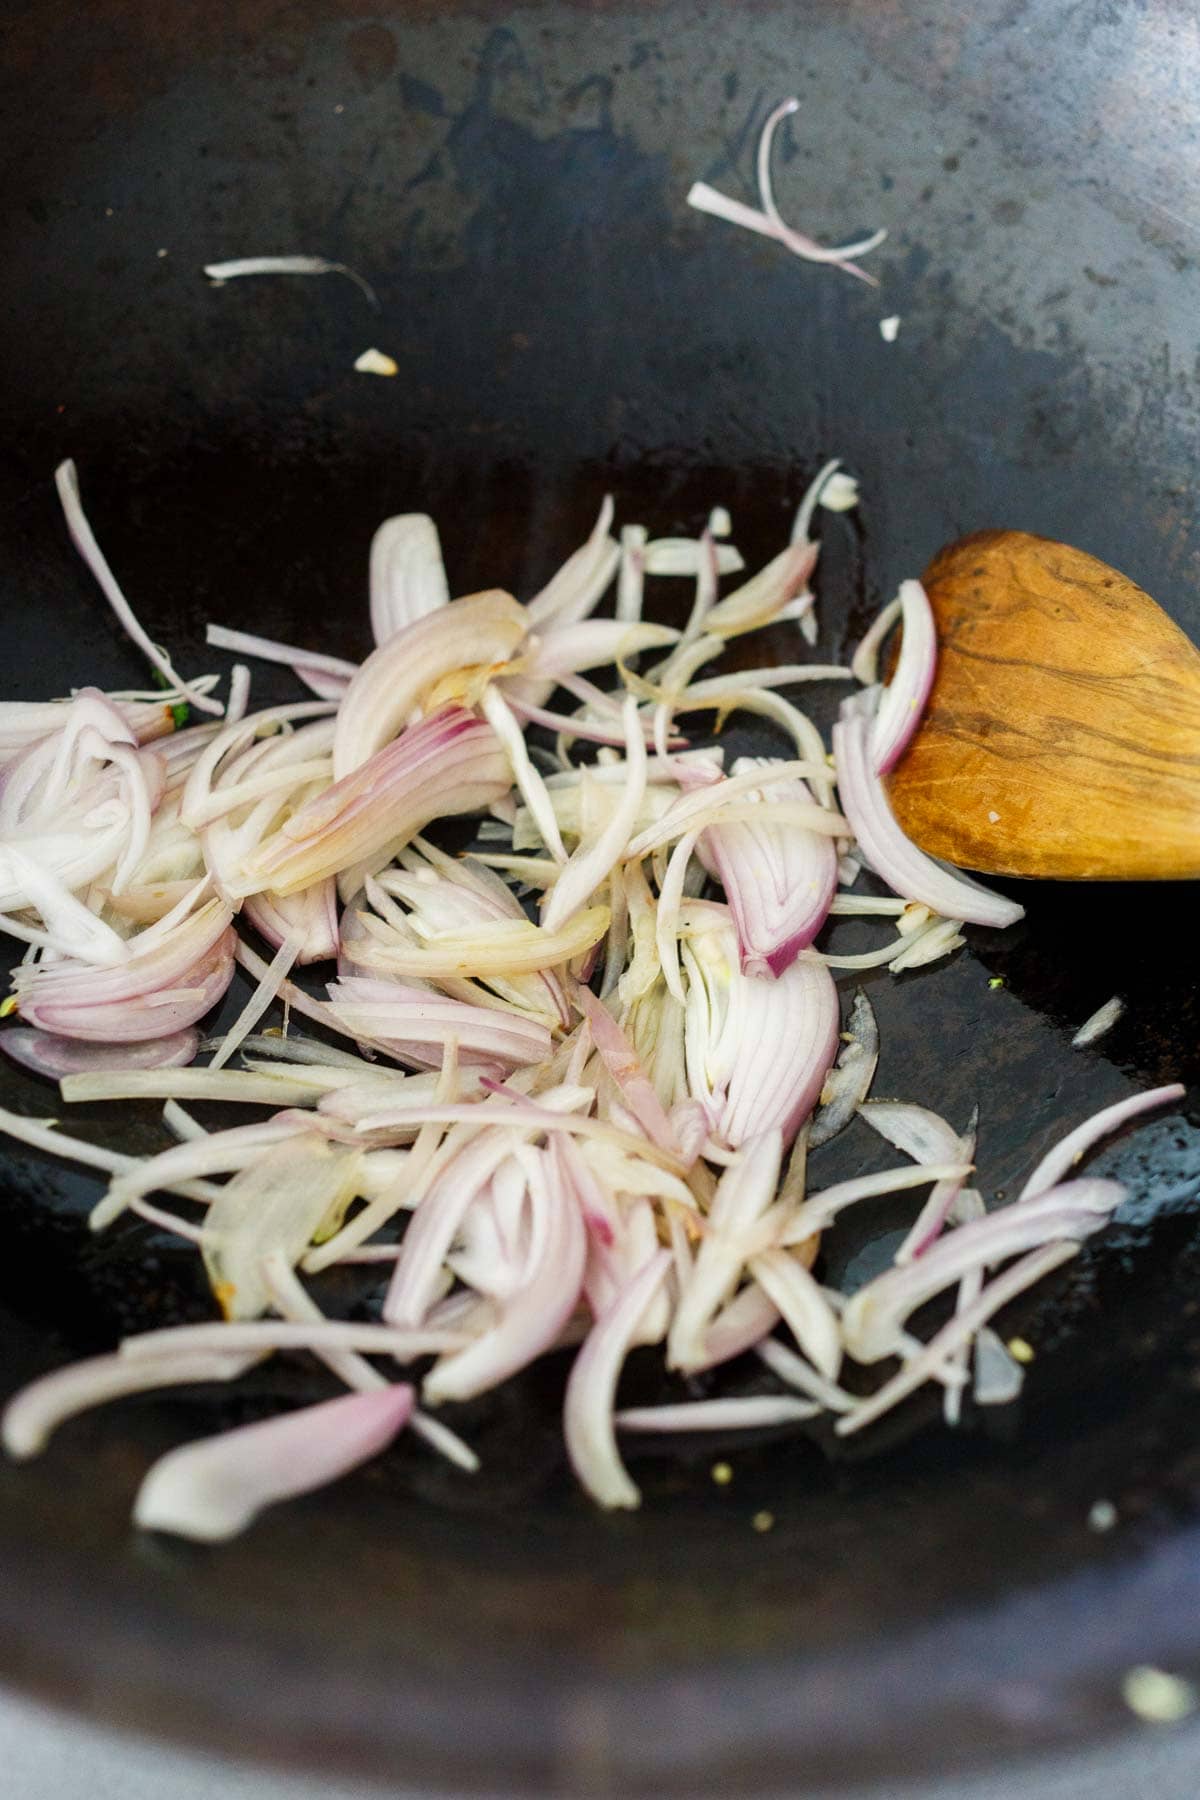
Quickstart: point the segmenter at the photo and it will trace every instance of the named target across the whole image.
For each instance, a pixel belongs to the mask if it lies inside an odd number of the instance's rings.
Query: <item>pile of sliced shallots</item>
[[[544,589],[523,605],[502,589],[451,600],[433,521],[414,514],[381,525],[370,553],[370,616],[376,647],[361,665],[213,626],[213,645],[288,665],[314,697],[252,712],[247,669],[236,666],[223,707],[210,677],[185,681],[138,623],[87,525],[72,464],[57,479],[74,542],[164,689],[0,706],[0,925],[23,945],[0,1047],[74,1101],[162,1100],[170,1147],[135,1158],[68,1135],[55,1120],[0,1114],[7,1134],[107,1175],[91,1224],[101,1231],[131,1213],[195,1245],[214,1295],[214,1321],[149,1332],[35,1382],[10,1401],[2,1422],[8,1452],[29,1457],[69,1415],[118,1396],[234,1377],[275,1353],[315,1356],[347,1390],[343,1396],[185,1445],[152,1467],[135,1502],[138,1523],[207,1540],[231,1536],[269,1503],[313,1489],[384,1449],[404,1426],[469,1472],[478,1460],[438,1410],[493,1389],[537,1358],[569,1346],[562,1429],[577,1478],[602,1507],[634,1507],[640,1498],[619,1454],[620,1434],[769,1428],[829,1415],[838,1434],[857,1433],[927,1382],[941,1384],[946,1416],[1014,1397],[1022,1372],[988,1321],[1104,1225],[1123,1196],[1119,1184],[1074,1173],[1082,1154],[1126,1119],[1179,1096],[1178,1086],[1137,1096],[1079,1125],[1033,1169],[1017,1200],[989,1213],[972,1181],[976,1123],[868,1096],[879,1049],[874,1013],[860,993],[843,1020],[833,971],[932,964],[961,945],[963,924],[1005,928],[1022,908],[931,862],[899,832],[882,783],[919,721],[936,665],[934,622],[921,584],[905,582],[847,668],[812,663],[815,509],[853,506],[855,483],[828,464],[803,500],[790,543],[748,580],[720,508],[698,539],[651,539],[638,524],[611,535],[612,505]],[[823,1233],[859,1201],[910,1192],[914,1222],[888,1271],[844,1295],[813,1274]],[[653,1346],[680,1377],[756,1354],[768,1392],[617,1411],[621,1366],[634,1346]],[[805,1160],[857,1116],[887,1145],[880,1172],[814,1190]],[[790,755],[726,763],[720,748],[691,748],[681,728],[744,712],[772,722]],[[714,674],[729,640],[783,622],[795,625],[796,661]],[[876,918],[884,941],[869,955],[834,957],[815,947],[827,920],[847,913]],[[309,1280],[337,1264],[361,1268],[360,1317],[324,1317]],[[682,631],[643,619],[645,583],[661,577],[691,582],[695,601]],[[812,680],[848,683],[831,753],[793,695]],[[239,963],[253,981],[232,1029],[214,1041],[201,1032]],[[448,854],[426,833],[453,815],[478,820],[470,854]],[[210,1132],[188,1108],[206,1100],[244,1104],[248,1123]],[[893,624],[903,633],[891,684],[876,685],[876,658]],[[923,1337],[913,1322],[939,1296],[941,1325]],[[884,1366],[875,1388],[847,1366]]]

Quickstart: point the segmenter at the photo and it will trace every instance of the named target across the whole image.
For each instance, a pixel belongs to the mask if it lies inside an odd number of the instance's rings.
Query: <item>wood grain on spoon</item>
[[[1068,879],[1179,879],[1200,877],[1200,653],[1146,593],[1106,563],[1057,541],[1011,531],[990,531],[964,538],[941,552],[924,576],[939,632],[939,667],[922,728],[889,782],[892,802],[904,831],[927,852],[964,867],[988,873]]]

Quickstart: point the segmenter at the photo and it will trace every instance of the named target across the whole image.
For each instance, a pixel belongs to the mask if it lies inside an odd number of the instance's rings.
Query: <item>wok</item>
[[[201,0],[10,0],[0,61],[4,194],[0,280],[5,692],[26,695],[143,679],[64,539],[49,476],[73,454],[102,543],[156,637],[196,670],[209,617],[357,656],[366,648],[365,557],[372,527],[389,512],[422,507],[440,519],[455,591],[502,583],[528,595],[582,535],[609,488],[623,516],[692,531],[722,501],[752,562],[777,547],[800,488],[824,456],[841,455],[863,483],[862,514],[826,520],[821,578],[825,646],[841,656],[895,582],[964,530],[1005,524],[1069,539],[1131,573],[1197,637],[1196,20],[1164,0],[700,5]],[[710,1480],[713,1445],[638,1455],[643,1511],[605,1518],[576,1493],[561,1463],[554,1366],[456,1416],[486,1465],[472,1481],[407,1447],[216,1552],[134,1534],[127,1509],[142,1470],[166,1446],[243,1415],[246,1392],[150,1398],[76,1422],[35,1465],[0,1469],[0,1667],[7,1678],[89,1713],[246,1752],[444,1786],[624,1792],[803,1786],[1013,1754],[1121,1728],[1120,1674],[1133,1662],[1199,1667],[1200,1141],[1189,1109],[1158,1120],[1096,1160],[1134,1190],[1120,1221],[1018,1315],[1038,1353],[1018,1412],[950,1438],[927,1400],[837,1461],[802,1436],[739,1448],[728,1489]],[[870,980],[885,1043],[876,1089],[960,1115],[980,1101],[982,1179],[1005,1190],[1063,1125],[1138,1086],[1197,1075],[1197,998],[1189,889],[1036,889],[1024,925],[916,978]],[[191,1259],[138,1229],[93,1242],[83,1224],[91,1183],[32,1153],[4,1150],[0,1333],[4,1388],[149,1322],[207,1311]],[[765,107],[795,91],[778,183],[787,212],[826,238],[888,224],[880,293],[684,209],[692,178],[743,193]],[[319,252],[369,276],[382,311],[338,278],[208,285],[204,261],[272,252]],[[247,1384],[257,1405],[326,1391],[312,1371],[280,1362]],[[1068,1048],[1072,1029],[1114,991],[1130,1003],[1126,1021],[1088,1055]],[[830,1178],[867,1166],[874,1148],[853,1131],[827,1153]],[[47,1089],[5,1072],[3,1102],[45,1114]],[[93,1114],[96,1133],[153,1135],[153,1114]],[[398,360],[394,381],[355,375],[353,358],[374,343]],[[1087,1529],[1097,1497],[1117,1506],[1115,1531]],[[852,1237],[831,1240],[831,1257],[870,1256]]]

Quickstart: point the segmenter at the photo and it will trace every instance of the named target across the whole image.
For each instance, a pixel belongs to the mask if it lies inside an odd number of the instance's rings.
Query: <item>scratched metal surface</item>
[[[871,5],[376,7],[361,3],[96,4],[84,18],[29,0],[11,7],[0,62],[0,153],[11,203],[0,226],[0,478],[6,694],[131,680],[137,669],[65,546],[48,479],[60,455],[75,455],[101,540],[156,634],[194,668],[209,617],[361,654],[368,537],[386,512],[422,506],[440,518],[455,589],[502,582],[527,595],[587,527],[603,492],[659,529],[694,529],[720,499],[752,558],[775,548],[801,485],[824,456],[840,453],[863,482],[863,513],[828,523],[820,583],[824,647],[840,655],[893,584],[962,530],[1002,523],[1069,538],[1130,572],[1198,635],[1196,506],[1195,23],[1169,5]],[[1197,1662],[1197,1140],[1190,1104],[1106,1156],[1135,1192],[1122,1226],[1018,1317],[1039,1354],[1020,1415],[949,1440],[922,1401],[857,1456],[833,1462],[807,1437],[739,1450],[731,1489],[712,1487],[712,1446],[636,1462],[647,1505],[636,1518],[596,1519],[561,1468],[554,1367],[461,1414],[489,1472],[474,1484],[407,1452],[272,1518],[219,1555],[134,1537],[127,1504],[150,1457],[186,1434],[319,1385],[300,1365],[266,1370],[234,1400],[206,1393],[118,1408],[68,1429],[40,1464],[0,1472],[0,1663],[11,1677],[98,1714],[286,1760],[465,1786],[642,1790],[819,1785],[1101,1735],[1121,1724],[1118,1672],[1131,1661]],[[1003,1190],[1068,1120],[1142,1084],[1198,1072],[1190,891],[1038,891],[1020,931],[973,945],[928,978],[870,981],[885,1039],[877,1091],[924,1099],[958,1118],[980,1101],[984,1181]],[[94,1243],[81,1222],[92,1189],[40,1157],[6,1155],[0,1341],[6,1385],[160,1316],[199,1316],[207,1303],[188,1260],[137,1231]],[[804,104],[785,134],[780,196],[807,228],[830,235],[888,224],[876,293],[686,212],[681,198],[696,175],[744,193],[757,126],[772,99],[794,89]],[[375,283],[381,314],[337,280],[207,286],[198,267],[212,258],[291,250],[345,259]],[[1071,1030],[1114,990],[1131,1002],[1126,1022],[1090,1056],[1069,1051]],[[828,1244],[829,1266],[866,1265],[900,1218],[883,1211]],[[829,1178],[867,1166],[873,1147],[852,1132],[824,1160]],[[356,377],[352,360],[373,342],[399,361],[396,381]],[[5,1073],[3,1102],[45,1112],[47,1090]],[[1084,1523],[1097,1496],[1117,1503],[1122,1527],[1101,1540]],[[153,1138],[151,1112],[88,1125]],[[779,1521],[765,1538],[748,1527],[760,1506]],[[876,321],[895,311],[902,331],[886,346]]]

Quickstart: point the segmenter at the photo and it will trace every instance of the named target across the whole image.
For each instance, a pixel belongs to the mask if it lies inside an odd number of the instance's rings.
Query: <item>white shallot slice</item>
[[[903,1266],[923,1255],[938,1237],[951,1215],[956,1209],[961,1195],[963,1178],[950,1178],[935,1185],[921,1211],[895,1256],[896,1265]],[[955,1154],[965,1163],[974,1163],[976,1147],[977,1108],[966,1130],[956,1141]]]
[[[292,668],[298,672],[302,670],[322,672],[337,678],[339,694],[357,671],[358,665],[343,659],[210,622],[206,627],[206,640],[209,646]]]
[[[264,1260],[263,1275],[274,1305],[287,1321],[300,1324],[312,1332],[327,1334],[333,1329],[283,1256],[276,1250]],[[377,1393],[389,1387],[383,1375],[354,1350],[331,1348],[326,1334],[323,1342],[314,1341],[311,1347],[328,1368],[359,1394]],[[439,1425],[414,1407],[407,1420],[415,1433],[422,1436],[451,1461],[472,1472],[478,1467],[478,1460],[468,1446],[447,1428]],[[437,1333],[424,1333],[431,1346]]]
[[[194,1442],[168,1453],[151,1467],[141,1486],[134,1507],[134,1520],[142,1529],[159,1530],[205,1542],[225,1541],[241,1532],[267,1506],[320,1488],[385,1450],[412,1414],[414,1393],[408,1384],[398,1384],[370,1393],[353,1393]]]
[[[772,1336],[765,1336],[755,1347],[756,1353],[767,1367],[781,1380],[803,1393],[824,1410],[835,1413],[849,1412],[855,1404],[855,1398],[841,1387],[819,1375],[804,1358]]]
[[[3,930],[27,943],[47,943],[49,935],[12,917],[34,903],[30,891],[30,867],[42,881],[42,898],[48,898],[52,888],[57,895],[82,889],[112,869],[126,839],[126,808],[119,804],[92,808],[83,820],[68,818],[21,838],[21,852],[27,859],[18,866],[13,855],[16,845],[9,828],[0,823],[0,829],[11,841],[0,846],[0,909],[5,915]],[[87,929],[90,938],[102,939],[101,920]],[[58,920],[61,928],[66,912]]]
[[[200,1019],[223,995],[232,977],[235,939],[230,909],[214,898],[187,917],[165,918],[132,940],[127,960],[114,967],[98,967],[63,958],[18,970],[15,982],[21,1016],[30,1024],[60,1036],[106,1042],[141,1042],[158,1036],[171,1037]]]
[[[389,1357],[401,1363],[463,1346],[469,1339],[465,1333],[452,1327],[423,1327],[414,1333],[379,1323],[334,1320],[323,1317],[312,1305],[303,1318],[262,1319],[229,1323],[212,1321],[150,1330],[123,1339],[118,1352],[122,1360],[136,1366],[212,1352],[227,1356],[257,1356],[277,1351],[342,1351]]]
[[[851,662],[852,675],[865,687],[874,687],[878,681],[878,658],[881,647],[901,615],[902,597],[898,595],[881,609],[857,647]]]
[[[777,239],[800,258],[813,262],[833,264],[873,286],[879,285],[875,279],[849,259],[865,254],[883,241],[887,232],[880,230],[857,242],[837,247],[825,247],[785,224],[775,205],[770,177],[770,160],[775,132],[783,118],[799,110],[799,100],[792,96],[775,108],[764,123],[758,147],[758,175],[762,212],[729,199],[702,183],[694,184],[687,197],[691,206]]]
[[[1118,996],[1114,996],[1099,1008],[1081,1025],[1072,1038],[1071,1043],[1073,1048],[1083,1048],[1089,1046],[1103,1036],[1118,1022],[1125,1010],[1125,1002]]]
[[[0,1132],[26,1145],[112,1175],[131,1174],[141,1169],[144,1159],[110,1150],[56,1130],[56,1121],[32,1118],[0,1108]],[[174,1179],[169,1176],[157,1184],[165,1191],[179,1193],[207,1204],[214,1198],[217,1190],[212,1184],[182,1175]]]
[[[884,240],[887,231],[878,230],[857,243],[835,249],[820,246],[786,226],[774,199],[771,166],[775,136],[784,119],[800,111],[800,100],[793,95],[779,103],[764,122],[757,151],[756,170],[761,204],[764,212],[776,227],[783,241],[799,255],[813,261],[832,263],[876,286],[876,281],[846,261],[850,257],[865,254]]]
[[[21,1461],[42,1452],[58,1425],[90,1408],[133,1395],[168,1387],[235,1379],[267,1352],[263,1349],[216,1346],[179,1351],[164,1346],[156,1353],[133,1360],[115,1353],[79,1360],[28,1383],[9,1400],[0,1418],[0,1441],[9,1455]]]
[[[680,909],[691,864],[691,860],[700,835],[697,830],[689,830],[680,837],[673,849],[661,880],[655,930],[656,949],[664,983],[670,995],[682,1008],[686,1003],[686,994],[680,973],[678,945]]]
[[[476,1473],[482,1465],[479,1456],[462,1438],[441,1420],[414,1406],[408,1423],[412,1433],[452,1464],[468,1473]]]
[[[914,930],[898,953],[892,957],[887,966],[890,972],[894,973],[925,966],[944,957],[965,944],[965,940],[961,933],[961,920],[930,918],[925,924]],[[897,926],[903,933],[904,921],[903,915]]]
[[[393,739],[429,701],[435,690],[437,704],[458,698],[473,699],[472,690],[510,660],[529,627],[525,611],[508,593],[493,590],[454,601],[416,618],[389,637],[364,660],[349,683],[338,710],[333,752],[335,780],[340,781],[364,764]]]
[[[170,1190],[197,1177],[236,1171],[255,1159],[259,1152],[301,1132],[312,1133],[312,1124],[303,1118],[282,1114],[272,1120],[207,1135],[201,1140],[179,1144],[148,1158],[121,1157],[109,1163],[94,1166],[110,1166],[116,1171],[104,1197],[95,1204],[88,1221],[95,1232],[107,1228],[134,1199],[139,1199],[159,1189]],[[64,1153],[78,1157],[77,1146]],[[211,1202],[215,1192],[206,1192],[203,1197]]]
[[[579,1202],[589,1238],[583,1285],[587,1305],[595,1319],[599,1320],[631,1279],[659,1246],[657,1215],[645,1194],[619,1194],[619,1182],[584,1158],[573,1143],[566,1141],[560,1154],[571,1173],[572,1186]],[[630,1345],[657,1344],[665,1337],[670,1317],[670,1295],[662,1289],[648,1305],[630,1338]],[[684,1266],[676,1251],[676,1269]]]
[[[883,689],[872,733],[872,752],[877,772],[885,775],[896,765],[920,723],[937,667],[937,635],[931,606],[921,582],[914,580],[902,581],[899,592],[902,622],[901,648],[892,679]]]
[[[70,698],[47,701],[0,700],[0,765],[8,763],[18,754],[39,741],[58,732],[64,723],[67,711],[80,690]],[[130,729],[133,741],[145,744],[172,733],[174,725],[173,704],[159,693],[153,701],[134,701],[107,696]]]
[[[190,829],[197,829],[208,816],[214,791],[231,766],[244,773],[252,745],[255,761],[268,756],[290,762],[297,746],[296,739],[307,742],[291,729],[299,721],[324,722],[314,747],[320,754],[329,755],[328,721],[335,708],[331,702],[315,700],[270,707],[226,724],[208,735],[187,769],[180,805],[181,822]]]
[[[55,483],[70,535],[80,554],[92,573],[124,630],[164,679],[172,693],[202,712],[220,716],[224,710],[221,704],[178,676],[167,654],[152,642],[136,617],[99,546],[83,508],[76,465],[73,460],[67,459],[55,470]]]
[[[137,1071],[177,1071],[194,1061],[199,1045],[199,1035],[190,1028],[162,1038],[130,1043],[108,1044],[57,1036],[43,1031],[19,1027],[0,1032],[0,1049],[15,1062],[33,1072],[54,1080],[82,1075],[96,1074],[101,1080]],[[73,1097],[64,1091],[64,1099]]]
[[[914,1168],[899,1168],[848,1179],[810,1195],[784,1228],[782,1242],[786,1245],[803,1243],[815,1233],[825,1230],[846,1207],[865,1199],[874,1198],[943,1180],[962,1179],[971,1172],[971,1164],[951,1160],[946,1163]]]
[[[329,984],[329,1002],[317,1016],[334,1022],[357,1041],[380,1044],[399,1060],[419,1068],[439,1066],[446,1044],[453,1038],[462,1060],[509,1067],[537,1063],[549,1056],[552,1048],[551,1032],[543,1022],[511,1012],[473,1005],[440,994],[417,983],[345,977]]]
[[[901,1102],[877,1101],[860,1106],[861,1118],[895,1147],[921,1164],[946,1164],[958,1160],[969,1166],[975,1152],[975,1119],[960,1137],[944,1119],[926,1108]],[[905,1264],[920,1254],[937,1235],[950,1212],[965,1177],[951,1177],[938,1182],[896,1256],[897,1264]]]
[[[967,1372],[973,1348],[969,1340],[962,1342],[946,1360],[944,1371],[939,1374],[944,1383],[943,1402],[943,1418],[948,1427],[955,1428],[960,1423]],[[985,1269],[978,1265],[966,1271],[959,1281],[954,1311],[960,1314],[974,1306],[982,1291],[985,1279]],[[953,1208],[955,1224],[972,1223],[987,1216],[982,1194],[977,1189],[962,1189],[956,1199]],[[976,1388],[978,1388],[979,1359],[976,1355]]]
[[[442,1167],[416,1207],[401,1248],[383,1306],[383,1318],[390,1324],[414,1329],[423,1323],[437,1298],[440,1272],[471,1204],[511,1154],[520,1136],[511,1128],[473,1129],[464,1123],[457,1153],[444,1161]]]
[[[973,1397],[977,1406],[1008,1405],[1020,1395],[1024,1381],[1024,1370],[1010,1353],[1000,1337],[990,1327],[984,1326],[976,1336]],[[953,1390],[947,1389],[947,1401]]]
[[[790,541],[794,543],[812,541],[811,525],[818,504],[823,504],[825,494],[841,466],[841,458],[834,458],[827,461],[819,470],[804,492],[796,512],[790,534]],[[836,505],[832,510],[845,510]]]
[[[690,684],[679,695],[675,702],[676,710],[685,711],[714,702],[720,702],[718,710],[724,712],[732,701],[736,702],[746,687],[761,690],[792,686],[804,682],[851,679],[851,671],[842,664],[780,664],[765,667],[757,667],[711,677]],[[824,760],[824,744],[813,760],[818,763]],[[815,768],[808,772],[812,780],[818,772]]]
[[[336,874],[348,879],[349,870],[377,858],[385,860],[435,817],[479,811],[509,791],[508,765],[491,728],[459,705],[451,704],[411,727],[285,819],[279,831],[247,859],[234,885],[242,895],[265,888],[285,896]]]
[[[699,932],[684,942],[684,960],[690,974],[684,1026],[689,1085],[693,1097],[708,1105],[718,1140],[734,1148],[764,1131],[778,1127],[789,1144],[817,1101],[836,1053],[840,1009],[834,982],[822,963],[800,958],[775,979],[744,975],[721,945],[722,932]]]
[[[957,873],[952,874],[921,852],[904,834],[894,816],[883,784],[873,765],[871,746],[872,719],[854,701],[843,703],[841,717],[832,730],[840,800],[859,848],[874,871],[899,895],[922,904],[947,919],[962,920],[1000,929],[1024,917],[1024,908]]]
[[[672,666],[678,668],[682,652],[696,642],[704,628],[704,623],[719,597],[720,551],[725,546],[717,547],[709,532],[705,531],[698,543],[695,564],[696,585],[693,604],[679,643],[666,664],[661,679],[668,686]],[[657,726],[661,754],[663,740],[669,727],[669,711],[665,702],[660,702],[661,723]]]
[[[750,1273],[773,1302],[801,1348],[821,1375],[832,1381],[836,1379],[842,1360],[841,1338],[838,1321],[820,1285],[794,1253],[781,1249],[772,1249],[753,1257],[749,1264]]]
[[[399,372],[399,365],[391,355],[373,346],[361,352],[354,360],[353,367],[356,372],[372,374],[385,377],[395,377]]]
[[[619,1293],[593,1327],[577,1355],[568,1380],[564,1404],[563,1427],[568,1455],[579,1481],[598,1504],[607,1509],[639,1507],[641,1495],[625,1469],[615,1440],[614,1405],[617,1383],[628,1348],[645,1311],[666,1278],[671,1265],[671,1252],[665,1249],[656,1252]]]
[[[859,484],[858,479],[843,471],[833,473],[823,485],[819,498],[819,504],[825,510],[837,513],[853,510],[859,503]]]
[[[619,1088],[625,1104],[650,1139],[664,1149],[677,1154],[680,1146],[674,1128],[631,1042],[602,1001],[598,1000],[587,988],[580,987],[579,997],[594,1043],[606,1068]]]
[[[637,524],[622,526],[620,541],[620,561],[618,571],[615,618],[628,623],[641,621],[644,596],[645,550],[648,535],[645,527]]]
[[[559,684],[562,677],[627,661],[648,650],[676,644],[679,634],[671,627],[644,622],[627,622],[617,619],[590,619],[576,624],[555,626],[529,638],[520,660],[520,668],[526,673],[515,682],[519,699],[532,700],[530,685],[552,677],[551,686]]]
[[[254,992],[247,1001],[238,1017],[222,1039],[208,1066],[213,1070],[220,1070],[229,1060],[275,999],[297,957],[300,940],[288,938],[279,948]]]
[[[716,821],[705,828],[696,847],[701,861],[722,883],[737,930],[744,973],[780,975],[813,940],[826,919],[837,884],[837,854],[832,838],[799,826],[758,824],[750,817],[738,823]],[[812,799],[802,780],[787,782],[764,781],[761,791],[765,801]],[[770,760],[741,758],[732,765],[735,779],[756,766],[768,777],[771,771]]]
[[[526,606],[530,626],[535,630],[572,625],[590,615],[612,580],[620,560],[620,548],[610,534],[614,510],[611,496],[606,496],[592,532],[586,542],[572,554],[546,585]]]
[[[554,1346],[576,1307],[582,1287],[587,1241],[582,1212],[569,1178],[569,1166],[561,1154],[561,1141],[556,1139],[547,1153],[530,1158],[529,1190],[535,1214],[542,1218],[539,1251],[523,1285],[502,1304],[497,1322],[467,1347],[440,1358],[423,1382],[423,1396],[428,1403],[468,1399],[495,1386]]]
[[[430,932],[421,942],[412,944],[382,940],[359,951],[357,961],[362,967],[403,977],[440,981],[458,977],[479,979],[516,1002],[516,988],[509,992],[505,977],[551,976],[554,971],[593,948],[605,936],[611,918],[607,906],[595,906],[578,913],[555,933],[524,919],[493,920],[470,928]]]
[[[740,711],[769,719],[794,741],[796,760],[807,762],[811,770],[808,780],[820,804],[828,810],[833,810],[835,792],[832,769],[825,761],[825,746],[818,730],[806,714],[767,685],[743,686],[740,679],[735,689],[723,689],[718,705],[719,714],[723,718]],[[695,689],[691,689],[681,702],[695,696]],[[682,702],[677,710],[687,711],[687,705]]]
[[[386,519],[377,529],[372,540],[369,563],[370,614],[373,635],[377,646],[384,643],[407,625],[448,605],[450,597],[437,526],[426,514],[403,514]]]
[[[729,816],[775,818],[782,807],[764,798],[764,789],[814,773],[813,766],[804,760],[772,761],[765,769],[757,759],[740,759],[739,772],[725,777],[716,767],[686,764],[682,758],[676,760],[675,778],[683,789],[651,823],[630,840],[626,850],[626,860],[636,860],[689,831]],[[819,808],[797,804],[786,807],[797,819],[831,835],[842,835],[848,830],[848,821]],[[740,813],[734,807],[747,804],[762,810]]]
[[[754,1395],[625,1409],[616,1413],[615,1422],[619,1430],[643,1433],[676,1433],[765,1429],[809,1420],[819,1415],[822,1409],[818,1404],[782,1395]]]
[[[278,950],[289,939],[296,943],[296,964],[303,965],[336,959],[339,947],[338,899],[335,878],[329,877],[284,897],[265,890],[247,897],[243,904],[242,915],[269,944]]]
[[[928,1380],[936,1377],[948,1358],[1006,1304],[1074,1256],[1079,1245],[1071,1241],[1056,1241],[1031,1251],[985,1287],[974,1305],[953,1316],[920,1353],[911,1357],[890,1381],[835,1422],[835,1433],[840,1436],[852,1435],[884,1414]]]
[[[497,688],[489,685],[482,697],[482,710],[501,744],[508,759],[514,783],[519,790],[546,847],[556,862],[565,863],[567,858],[554,808],[542,777],[531,761],[520,724]]]
[[[705,1337],[716,1315],[737,1290],[747,1259],[747,1244],[755,1224],[772,1204],[778,1183],[782,1153],[782,1135],[777,1129],[766,1131],[746,1143],[719,1181],[688,1282],[679,1295],[668,1335],[667,1366],[689,1373],[705,1363]]]
[[[712,607],[704,621],[705,633],[725,639],[769,625],[807,595],[808,583],[818,559],[818,545],[798,541],[789,545],[744,584]],[[790,617],[798,616],[794,611],[786,614]]]
[[[204,265],[203,272],[215,285],[220,286],[232,279],[265,275],[289,275],[316,276],[330,274],[341,274],[357,287],[375,310],[379,311],[379,303],[374,289],[357,271],[343,263],[312,255],[292,254],[288,255],[245,257],[225,260]]]
[[[264,1258],[277,1252],[293,1268],[321,1227],[335,1230],[359,1186],[361,1151],[330,1143],[315,1130],[272,1145],[233,1175],[210,1208],[203,1225],[203,1258],[212,1289],[228,1319],[252,1319],[263,1313],[272,1299],[263,1272]]]
[[[589,840],[581,840],[544,900],[541,924],[548,930],[555,931],[590,900],[592,893],[606,880],[625,852],[646,791],[647,755],[634,697],[627,695],[622,713],[626,742],[624,789],[604,826]]]
[[[875,1100],[865,1103],[859,1108],[864,1121],[896,1148],[920,1163],[945,1163],[953,1160],[958,1146],[958,1136],[948,1122],[929,1109],[908,1103]]]
[[[229,686],[229,696],[226,706],[226,719],[230,722],[240,721],[246,714],[249,707],[251,684],[250,672],[246,664],[236,663],[231,671]]]
[[[724,543],[714,545],[705,540],[715,535],[710,527],[698,538],[673,537],[651,540],[644,545],[644,571],[646,575],[687,577],[697,575],[709,560],[714,561],[718,575],[740,572],[745,566],[744,560],[734,545]]]
[[[756,1282],[751,1281],[741,1288],[717,1314],[706,1334],[702,1360],[696,1365],[695,1374],[720,1366],[756,1348],[780,1322],[779,1310]]]
[[[960,1227],[938,1240],[924,1255],[906,1267],[890,1269],[854,1292],[842,1315],[842,1335],[847,1350],[860,1362],[874,1362],[895,1353],[897,1342],[910,1315],[974,1267],[986,1268],[1054,1241],[1082,1239],[1102,1227],[1125,1196],[1120,1183],[1092,1178],[1065,1183],[1033,1199],[1020,1201]]]
[[[1132,1096],[1103,1109],[1090,1117],[1052,1147],[1037,1165],[1022,1189],[1017,1201],[1024,1202],[1039,1196],[1055,1186],[1092,1146],[1134,1117],[1184,1097],[1186,1090],[1182,1084],[1173,1083]]]
[[[765,212],[724,194],[704,181],[695,181],[687,193],[686,202],[696,210],[780,242],[803,260],[835,264],[872,286],[878,285],[877,279],[851,262],[843,260],[842,252],[859,256],[878,246],[881,234],[841,247],[831,253],[811,239],[789,227],[781,230]]]

